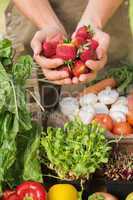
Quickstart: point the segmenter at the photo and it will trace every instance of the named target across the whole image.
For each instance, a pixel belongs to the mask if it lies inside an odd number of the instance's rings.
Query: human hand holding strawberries
[[[47,27],[37,32],[31,42],[31,46],[33,50],[34,54],[34,58],[37,63],[42,69],[43,72],[47,79],[56,84],[62,85],[63,84],[69,84],[71,83],[71,79],[69,78],[69,74],[65,71],[59,71],[55,69],[64,63],[65,62],[61,59],[57,58],[53,58],[54,54],[54,52],[56,49],[58,42],[67,36],[64,30],[51,26],[53,27]],[[41,54],[42,52],[43,56]]]
[[[107,46],[104,44],[108,45],[107,39],[107,35],[105,34],[106,37],[103,37],[103,34],[100,35],[92,31],[90,26],[83,26],[79,28],[78,28],[76,32],[70,40],[68,39],[63,39],[60,34],[56,34],[55,36],[48,39],[43,40],[41,47],[41,50],[42,56],[35,55],[35,59],[40,66],[42,66],[43,71],[47,78],[52,81],[56,84],[68,84],[72,83],[76,84],[79,82],[84,82],[88,80],[90,81],[94,79],[95,79],[97,72],[98,71],[105,65],[107,58],[105,51],[106,53]],[[61,76],[61,74],[65,75],[65,77]]]
[[[110,38],[108,34],[104,32],[97,28],[98,29],[94,28],[96,29],[93,29],[92,43],[91,45],[92,49],[96,50],[94,54],[91,52],[89,48],[87,50],[86,46],[84,50],[80,55],[80,59],[85,62],[85,64],[89,69],[90,70],[91,68],[91,72],[87,74],[81,74],[78,79],[76,76],[73,80],[74,83],[82,82],[86,82],[88,80],[93,80],[95,77],[98,71],[100,71],[105,65],[107,61],[107,53],[110,41]],[[79,44],[83,43],[83,39],[80,39],[84,37],[85,38],[85,34],[83,32],[83,28],[80,36],[80,34],[77,35],[77,33],[80,28],[76,28],[78,29],[73,33],[72,38]],[[82,35],[83,37],[81,37]],[[90,36],[91,38],[91,35]]]

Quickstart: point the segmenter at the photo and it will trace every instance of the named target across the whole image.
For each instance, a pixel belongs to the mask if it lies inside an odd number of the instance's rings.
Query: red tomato
[[[110,131],[112,130],[113,126],[113,121],[111,117],[109,115],[105,114],[97,114],[94,119],[94,121],[95,121],[99,123],[105,128]]]
[[[132,94],[127,97],[128,102],[128,106],[129,110],[133,110],[133,95]]]
[[[115,123],[113,129],[113,133],[117,135],[126,135],[124,136],[128,135],[133,134],[133,129],[130,125],[129,123],[125,122],[121,122],[119,123]]]
[[[133,126],[133,111],[129,111],[129,112],[127,116],[128,123],[132,126]]]

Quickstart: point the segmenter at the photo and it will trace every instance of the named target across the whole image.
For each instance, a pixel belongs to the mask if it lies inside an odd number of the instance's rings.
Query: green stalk
[[[11,85],[13,92],[15,105],[16,115],[17,119],[19,119],[18,109],[17,100],[15,89],[13,82],[10,80]]]

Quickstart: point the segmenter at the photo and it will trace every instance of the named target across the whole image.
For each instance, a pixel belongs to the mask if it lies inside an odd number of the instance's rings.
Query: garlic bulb
[[[74,118],[77,114],[79,110],[79,104],[76,98],[72,97],[65,97],[60,101],[59,105],[61,112],[65,115],[71,120],[75,119]]]
[[[102,91],[98,94],[98,98],[100,102],[106,105],[110,105],[116,102],[119,96],[119,93],[115,90],[113,90],[109,87],[106,88],[106,89]]]
[[[97,113],[101,113],[108,114],[109,113],[109,109],[108,108],[105,104],[101,103],[96,103],[94,106],[95,112]]]
[[[80,98],[79,102],[81,106],[84,106],[92,104],[92,105],[96,103],[97,101],[97,95],[92,93],[91,93],[87,95],[85,95],[81,97]]]
[[[93,119],[95,115],[95,111],[93,107],[91,106],[86,106],[82,107],[79,111],[79,114],[78,114],[81,120],[84,124],[88,124],[91,123],[91,122]]]

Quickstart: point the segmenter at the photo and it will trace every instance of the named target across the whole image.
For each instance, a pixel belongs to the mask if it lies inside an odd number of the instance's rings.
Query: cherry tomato
[[[119,123],[115,123],[113,129],[113,133],[117,135],[126,135],[124,136],[128,135],[133,134],[133,129],[130,125],[129,123],[125,122],[121,122]]]
[[[113,126],[113,121],[111,117],[109,115],[105,114],[97,114],[94,119],[94,121],[95,121],[99,123],[105,128],[110,131],[112,130]]]
[[[133,126],[133,111],[129,111],[129,112],[127,116],[128,123],[132,126]]]
[[[128,102],[128,106],[129,110],[133,110],[133,94],[129,95],[127,98]]]

